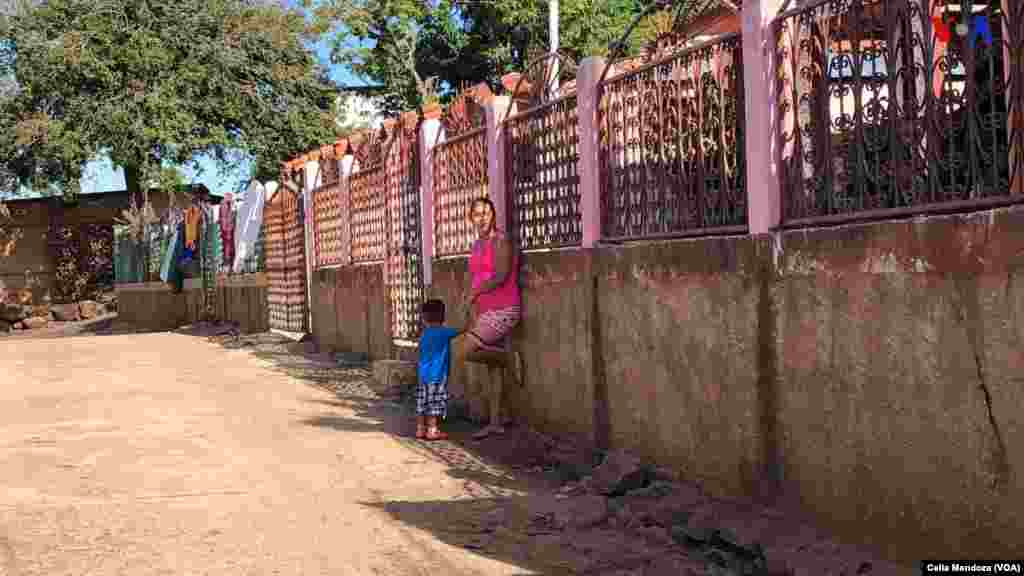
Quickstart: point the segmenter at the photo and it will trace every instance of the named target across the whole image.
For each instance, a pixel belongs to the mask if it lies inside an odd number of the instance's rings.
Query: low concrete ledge
[[[115,284],[115,292],[142,292],[165,291],[171,291],[171,287],[169,284],[162,282],[147,282],[143,283],[135,283]]]
[[[373,388],[379,392],[388,390],[395,386],[415,386],[417,378],[416,362],[412,362],[397,360],[381,360],[373,362]]]

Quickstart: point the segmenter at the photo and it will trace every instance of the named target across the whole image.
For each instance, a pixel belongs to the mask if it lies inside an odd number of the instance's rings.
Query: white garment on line
[[[235,240],[235,258],[233,268],[235,273],[241,272],[245,259],[254,252],[262,223],[263,204],[266,196],[276,189],[276,183],[268,182],[266,187],[254,179],[248,186],[242,203],[238,208],[236,215]]]

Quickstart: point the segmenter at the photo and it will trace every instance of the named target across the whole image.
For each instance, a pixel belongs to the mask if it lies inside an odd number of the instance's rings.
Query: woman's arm
[[[494,253],[495,263],[495,273],[488,279],[481,284],[473,293],[471,299],[474,300],[481,294],[490,292],[498,288],[506,279],[511,270],[512,258],[512,245],[506,238],[499,238],[494,240],[496,243]]]

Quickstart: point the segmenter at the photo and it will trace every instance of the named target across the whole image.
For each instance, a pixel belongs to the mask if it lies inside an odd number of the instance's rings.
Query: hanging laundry
[[[937,39],[942,43],[949,43],[952,35],[951,30],[944,20],[942,16],[933,16],[932,19],[934,32]]]
[[[255,243],[257,242],[262,224],[262,219],[265,196],[272,195],[277,183],[268,182],[266,188],[259,182],[254,180],[250,183],[241,206],[237,212],[233,269],[235,273],[241,272],[246,259],[252,256],[255,251]]]
[[[174,268],[176,247],[179,239],[179,234],[176,228],[166,249],[161,263],[160,276],[161,280],[166,283],[170,281],[171,276],[171,272]]]
[[[988,17],[984,15],[975,15],[971,24],[968,36],[969,44],[972,49],[975,47],[976,39],[980,36],[986,45],[992,46],[993,38],[989,25]]]
[[[174,292],[179,292],[183,289],[184,277],[181,260],[183,250],[184,234],[184,224],[182,223],[177,226],[176,231],[173,237],[174,241],[168,250],[171,256],[172,265],[165,280],[167,283],[172,285]]]
[[[231,192],[225,194],[224,198],[218,208],[218,217],[220,229],[220,235],[222,256],[221,259],[225,270],[231,267],[234,261],[234,235],[235,229],[234,198]]]
[[[194,251],[198,234],[198,229],[201,217],[201,212],[199,208],[193,205],[188,208],[185,212],[185,247]]]

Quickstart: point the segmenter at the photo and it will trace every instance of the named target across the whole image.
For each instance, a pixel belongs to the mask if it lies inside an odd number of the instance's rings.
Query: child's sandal
[[[442,441],[448,439],[448,435],[444,432],[437,429],[433,429],[427,431],[425,439],[431,441]]]

